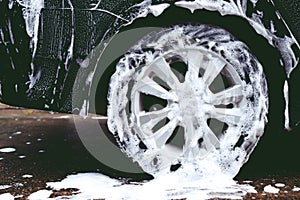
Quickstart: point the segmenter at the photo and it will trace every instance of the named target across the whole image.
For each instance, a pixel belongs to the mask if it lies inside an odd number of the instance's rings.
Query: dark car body
[[[200,9],[192,13],[188,10],[174,5],[177,1],[166,0],[144,1],[131,0],[127,1],[88,1],[74,0],[58,1],[54,0],[42,1],[11,1],[5,0],[0,3],[1,14],[0,23],[1,36],[0,51],[1,60],[0,67],[0,101],[7,104],[24,107],[63,112],[69,112],[78,113],[84,104],[92,98],[96,103],[96,111],[88,109],[89,111],[105,115],[107,90],[110,76],[114,70],[114,66],[105,68],[105,72],[101,72],[101,78],[94,82],[95,74],[93,74],[92,81],[86,82],[90,73],[104,67],[97,62],[86,64],[85,60],[89,56],[97,60],[102,53],[104,48],[96,49],[119,32],[140,27],[163,27],[183,23],[202,23],[215,25],[225,28],[240,40],[246,43],[262,64],[268,80],[270,99],[277,98],[276,103],[271,103],[270,111],[278,109],[278,113],[283,113],[284,106],[283,95],[283,87],[284,81],[290,73],[291,68],[279,62],[281,56],[275,43],[275,47],[269,44],[267,39],[257,33],[244,17],[232,15],[221,16],[219,12]],[[276,26],[276,36],[283,37],[292,33],[295,40],[300,40],[298,11],[300,7],[297,1],[280,1],[258,1],[255,7],[252,1],[235,1],[236,4],[243,2],[247,8],[247,15],[263,13],[262,23],[270,31],[270,21]],[[297,72],[292,72],[290,82],[290,96],[291,126],[295,125],[299,119],[299,107],[294,77]],[[156,17],[149,12],[149,6],[163,4],[171,4],[162,14]],[[297,59],[299,55],[299,49],[297,45],[292,46]],[[295,67],[297,63],[293,60],[291,66]],[[279,12],[283,18],[278,17]],[[122,55],[118,55],[114,61]],[[299,71],[298,67],[295,71]]]

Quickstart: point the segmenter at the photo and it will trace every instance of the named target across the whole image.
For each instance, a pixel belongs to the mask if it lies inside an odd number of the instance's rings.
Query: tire
[[[205,162],[218,168],[224,173],[233,177],[237,174],[240,168],[247,160],[262,135],[267,121],[268,103],[267,86],[262,67],[255,57],[250,52],[246,45],[238,40],[224,29],[208,25],[176,25],[157,32],[148,34],[126,53],[116,66],[116,71],[111,78],[109,94],[108,119],[108,125],[110,130],[114,135],[122,151],[124,152],[141,166],[145,172],[155,175],[163,171],[173,171],[189,163],[202,173],[207,173],[205,167],[200,166]]]

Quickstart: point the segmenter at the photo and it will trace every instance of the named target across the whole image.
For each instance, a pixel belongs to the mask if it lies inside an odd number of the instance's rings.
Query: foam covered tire
[[[224,29],[208,25],[176,25],[147,35],[128,51],[116,66],[116,71],[111,78],[109,94],[108,119],[108,125],[110,130],[114,135],[122,151],[124,152],[141,166],[145,172],[155,175],[163,171],[172,171],[191,163],[200,173],[207,173],[203,161],[219,168],[222,172],[231,176],[235,176],[241,167],[247,160],[264,131],[268,107],[267,86],[262,67],[255,57],[251,54],[246,45],[238,40]]]

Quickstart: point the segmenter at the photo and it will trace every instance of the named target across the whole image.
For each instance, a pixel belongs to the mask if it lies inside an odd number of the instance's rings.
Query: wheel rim
[[[215,134],[209,125],[208,120],[215,119],[225,124],[229,128],[240,126],[240,120],[245,103],[245,99],[243,83],[233,66],[218,55],[198,47],[197,49],[188,49],[173,51],[160,56],[150,63],[145,65],[135,74],[133,86],[131,92],[131,106],[133,123],[135,132],[146,147],[147,150],[142,159],[138,160],[139,164],[144,168],[152,168],[161,169],[165,167],[185,160],[191,161],[197,159],[203,159],[211,152],[219,149],[223,133]],[[184,141],[182,147],[170,144],[168,142],[178,127],[183,127],[184,133]],[[154,98],[165,102],[164,105],[151,102],[152,106],[146,111],[142,96],[153,96]],[[173,69],[171,65],[178,62],[185,64],[186,68],[185,75]],[[216,80],[221,79],[222,84],[224,79],[228,81],[227,85],[215,92],[212,85],[216,85]]]

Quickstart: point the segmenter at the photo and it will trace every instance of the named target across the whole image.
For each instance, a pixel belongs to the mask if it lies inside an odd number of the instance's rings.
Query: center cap
[[[182,117],[192,117],[196,115],[196,113],[199,113],[199,106],[201,109],[201,105],[203,104],[203,95],[204,91],[202,86],[201,88],[201,83],[195,83],[195,85],[190,85],[183,83],[182,88],[181,88],[177,91],[179,108],[181,113],[180,113]]]

